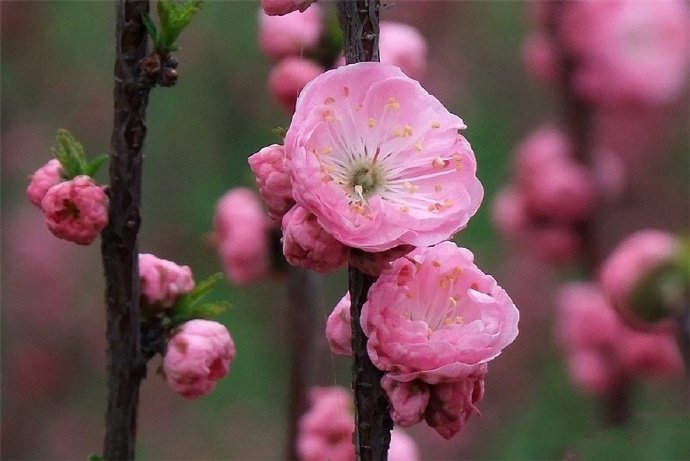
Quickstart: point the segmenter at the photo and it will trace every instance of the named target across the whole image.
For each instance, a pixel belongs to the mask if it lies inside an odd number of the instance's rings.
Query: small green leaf
[[[275,128],[271,131],[281,139],[281,141],[284,141],[287,131],[287,129],[283,127],[277,127]]]
[[[87,176],[93,177],[102,165],[108,158],[108,154],[100,154],[92,160],[86,165],[84,174],[89,175]]]
[[[147,31],[147,32],[154,44],[158,42],[158,31],[155,24],[147,12],[142,15],[142,21]]]
[[[59,161],[61,166],[64,179],[71,179],[74,177],[85,173],[86,165],[86,160],[83,147],[66,129],[59,129],[56,137],[57,148],[53,150],[55,156]]]
[[[203,4],[203,0],[186,0],[179,2],[176,0],[159,0],[157,6],[160,23],[160,33],[155,44],[158,51],[166,54],[179,48],[175,42],[183,30],[191,21],[195,14],[199,12]]]
[[[198,283],[193,291],[180,297],[171,310],[170,319],[173,326],[176,326],[186,321],[196,318],[208,318],[218,314],[230,307],[229,303],[220,302],[202,304],[201,301],[223,277],[222,273],[217,273]]]
[[[97,454],[90,454],[88,458],[87,457],[87,461],[104,461],[104,458],[101,456]]]

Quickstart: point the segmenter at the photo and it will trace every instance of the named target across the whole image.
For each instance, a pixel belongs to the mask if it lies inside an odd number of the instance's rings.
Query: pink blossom
[[[268,82],[269,89],[272,95],[286,110],[290,112],[294,111],[298,96],[307,83],[308,83],[323,73],[324,69],[310,60],[298,57],[288,57],[279,62],[271,71],[269,75]]]
[[[671,0],[655,2],[631,0],[612,0],[605,2],[590,0],[569,3],[566,9],[564,36],[578,59],[575,89],[589,99],[603,103],[616,103],[634,101],[653,103],[667,103],[678,97],[687,84],[690,53],[690,16],[686,3],[680,0]]]
[[[472,374],[479,365],[485,363],[499,355],[502,349],[513,341],[517,335],[518,311],[506,293],[492,277],[481,272],[473,262],[473,255],[469,250],[457,247],[453,242],[442,242],[434,247],[417,249],[404,258],[397,259],[388,270],[384,271],[369,291],[369,297],[362,310],[361,322],[364,333],[369,338],[368,353],[373,363],[398,381],[410,381],[418,378],[432,384],[457,380]]]
[[[315,0],[261,0],[261,6],[263,10],[267,15],[278,16],[287,14],[297,10],[304,12]]]
[[[355,267],[366,274],[373,276],[378,276],[383,270],[387,269],[394,260],[407,254],[416,247],[409,245],[399,245],[388,250],[381,252],[372,253],[363,251],[358,249],[351,249],[349,257],[349,262],[351,266]]]
[[[298,56],[316,47],[321,37],[323,25],[323,13],[321,7],[317,3],[303,12],[296,11],[280,16],[270,16],[259,10],[259,44],[266,55],[276,60],[289,56]]]
[[[294,201],[292,197],[292,189],[290,172],[285,156],[285,152],[283,146],[275,144],[263,148],[258,152],[249,157],[248,161],[251,168],[255,175],[261,196],[267,208],[269,216],[273,219],[280,221],[285,213],[294,205]]]
[[[425,39],[417,29],[409,25],[390,21],[380,21],[380,39],[379,41],[381,62],[399,67],[406,75],[416,80],[418,80],[423,77],[426,71],[427,61],[427,45]]]
[[[418,461],[421,459],[418,447],[413,439],[405,432],[399,429],[394,429],[391,433],[390,447],[386,458],[390,461]]]
[[[404,427],[409,427],[422,421],[430,399],[430,385],[420,380],[415,380],[408,382],[401,382],[394,379],[386,374],[381,380],[381,385],[386,393],[390,403],[390,412],[394,423]]]
[[[179,296],[191,292],[195,286],[191,270],[188,266],[180,266],[173,262],[159,258],[151,254],[139,254],[139,273],[141,288],[141,295],[147,305],[158,305],[164,308],[169,308],[173,306]]]
[[[81,175],[70,180],[61,182],[50,188],[41,201],[41,208],[45,215],[48,228],[56,237],[82,245],[88,245],[95,240],[108,223],[108,205],[109,201],[103,187],[98,185],[89,176]]]
[[[615,391],[621,385],[634,378],[641,376],[674,376],[682,371],[682,362],[678,349],[671,334],[665,331],[640,332],[622,323],[599,287],[592,283],[569,283],[562,287],[557,298],[558,314],[556,328],[557,338],[564,348],[567,358],[569,371],[574,383],[589,393],[602,394]]]
[[[542,174],[543,169],[555,164],[559,164],[569,161],[572,152],[572,148],[569,140],[566,134],[558,127],[551,125],[545,125],[534,131],[519,143],[515,149],[513,167],[519,184],[529,183]]]
[[[331,236],[320,226],[315,216],[299,205],[295,205],[283,218],[282,222],[283,238],[283,252],[287,261],[292,265],[299,266],[322,273],[326,273],[336,269],[345,263],[350,250]]]
[[[228,331],[222,324],[212,321],[196,319],[185,323],[181,326],[170,340],[167,346],[163,363],[163,370],[168,384],[172,390],[189,399],[194,399],[207,394],[211,392],[218,381],[227,375],[229,369],[229,365],[235,356],[235,348],[234,343]]]
[[[522,59],[526,68],[532,76],[541,81],[551,83],[556,81],[558,77],[559,71],[558,65],[553,47],[545,33],[539,32],[529,34],[522,46]]]
[[[337,304],[327,320],[326,327],[326,336],[332,353],[338,355],[346,356],[348,357],[352,356],[352,345],[351,338],[352,334],[351,319],[351,301],[350,294],[348,291]]]
[[[245,188],[233,188],[221,197],[216,205],[214,220],[214,234],[217,247],[227,277],[236,284],[247,284],[267,276],[269,269],[269,221],[263,210],[259,199],[252,190]]]
[[[353,442],[354,421],[352,405],[352,398],[349,392],[342,388],[334,386],[335,387],[315,387],[310,389],[309,394],[310,409],[302,416],[299,422],[299,434],[297,440],[297,447],[300,461],[322,461],[326,460],[341,461],[354,461],[355,457]]]
[[[599,279],[603,290],[610,298],[615,306],[622,312],[630,312],[631,296],[638,284],[662,266],[671,262],[680,250],[680,245],[677,239],[670,234],[662,231],[650,229],[644,229],[631,234],[618,244],[602,264],[600,270]]]
[[[469,144],[457,131],[466,127],[461,119],[450,113],[415,81],[407,77],[396,67],[379,63],[366,62],[345,66],[326,72],[307,85],[300,96],[286,139],[285,148],[291,163],[293,196],[298,204],[314,214],[325,230],[345,245],[371,252],[384,251],[401,244],[420,246],[430,245],[446,239],[465,226],[480,204],[483,194],[482,186],[476,176],[476,162]]]
[[[61,166],[59,161],[55,159],[52,159],[33,173],[30,178],[30,183],[26,191],[27,197],[31,203],[39,207],[43,198],[50,188],[58,184],[61,180]]]

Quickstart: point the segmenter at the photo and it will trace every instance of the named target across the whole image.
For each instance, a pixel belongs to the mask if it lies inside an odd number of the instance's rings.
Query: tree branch
[[[141,16],[149,11],[149,0],[118,0],[116,6],[116,58],[114,74],[114,127],[111,141],[109,194],[110,200],[109,223],[102,235],[102,253],[106,284],[108,358],[107,371],[107,395],[106,430],[103,456],[109,460],[134,459],[134,452],[139,386],[146,372],[146,362],[141,353],[140,340],[138,250],[137,237],[140,225],[140,209],[143,142],[146,134],[145,115],[150,87],[140,76],[140,61],[147,56],[147,35]]]

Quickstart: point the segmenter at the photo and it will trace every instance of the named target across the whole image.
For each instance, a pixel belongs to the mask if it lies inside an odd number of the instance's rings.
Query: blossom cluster
[[[161,371],[171,389],[189,400],[211,393],[218,381],[227,375],[230,364],[235,356],[235,345],[226,327],[218,322],[195,318],[184,322],[167,332],[165,349],[163,355],[163,365]],[[151,254],[140,254],[138,259],[141,296],[141,303],[144,310],[143,322],[148,322],[154,316],[162,322],[164,329],[169,330],[171,321],[180,310],[179,302],[182,297],[193,293],[195,285],[191,270],[188,266],[180,266],[173,262],[159,258]]]
[[[340,46],[328,38],[339,34],[333,34],[329,27],[333,27],[333,22],[326,19],[328,12],[322,5],[308,1],[302,2],[263,2],[259,15],[259,43],[262,50],[275,64],[269,75],[268,84],[271,94],[289,112],[294,111],[298,95],[307,83],[325,71],[346,64]],[[427,44],[421,34],[412,26],[389,21],[381,21],[379,42],[381,61],[398,67],[411,78],[420,79],[426,71]]]
[[[331,387],[314,387],[309,390],[309,408],[299,421],[299,431],[297,439],[297,448],[300,461],[321,461],[325,460],[342,461],[352,461],[356,459],[352,438],[355,425],[352,404],[352,395],[344,389],[336,386]],[[416,461],[420,459],[419,452],[412,438],[399,428],[392,431],[388,459],[392,461]]]
[[[65,179],[62,174],[62,167],[58,159],[52,159],[33,173],[26,191],[28,200],[43,211],[48,228],[56,237],[82,245],[89,245],[95,240],[108,223],[108,208],[109,200],[103,186],[98,185],[92,178],[86,175],[79,175],[69,179]]]

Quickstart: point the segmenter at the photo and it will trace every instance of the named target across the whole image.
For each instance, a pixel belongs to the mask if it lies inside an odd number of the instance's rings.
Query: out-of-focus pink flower
[[[422,78],[426,72],[427,60],[427,45],[425,39],[417,29],[409,25],[390,21],[380,21],[380,39],[379,41],[381,62],[399,67],[405,74],[414,79],[418,80]]]
[[[567,356],[569,373],[574,382],[585,391],[596,394],[603,394],[616,391],[619,386],[634,378],[642,376],[670,376],[680,373],[682,369],[682,361],[672,335],[664,331],[641,332],[633,329],[621,322],[602,291],[596,284],[582,282],[566,284],[562,287],[557,298],[558,314],[556,327],[557,337],[564,348]]]
[[[283,218],[282,222],[283,238],[283,252],[287,261],[292,265],[299,266],[322,273],[326,273],[336,269],[341,266],[348,260],[349,249],[335,239],[322,228],[314,215],[299,205],[295,205]]]
[[[108,223],[108,207],[109,201],[103,187],[98,185],[89,176],[81,175],[67,181],[61,182],[50,188],[41,201],[41,208],[45,215],[48,228],[56,237],[82,245],[88,245],[95,240]]]
[[[571,145],[566,135],[560,128],[551,125],[547,125],[539,128],[533,132],[520,142],[515,149],[513,166],[517,179],[518,184],[529,183],[542,174],[543,170],[554,164],[559,164],[570,160],[572,149]]]
[[[261,0],[261,6],[263,10],[267,15],[276,16],[284,15],[298,10],[303,12],[316,0]]]
[[[453,242],[443,242],[431,248],[418,248],[407,257],[396,260],[389,270],[384,271],[369,291],[369,297],[362,310],[361,322],[364,333],[368,338],[368,353],[373,363],[392,378],[401,381],[420,379],[432,384],[458,380],[475,372],[478,365],[485,363],[499,355],[502,349],[512,342],[517,335],[518,311],[506,293],[491,276],[481,272],[473,262],[473,255],[469,250],[457,247]]]
[[[484,397],[484,380],[487,370],[487,364],[482,364],[470,375],[458,381],[436,384],[431,387],[430,399],[425,414],[425,419],[428,425],[433,428],[446,439],[452,438],[462,427],[472,413],[480,413],[475,405]]]
[[[652,103],[667,103],[678,97],[687,84],[690,53],[690,14],[686,3],[680,0],[653,2],[630,0],[614,0],[606,1],[589,0],[569,3],[564,11],[564,37],[578,60],[575,89],[591,100],[607,104],[634,101]]]
[[[214,236],[220,258],[225,270],[226,275],[234,284],[247,284],[265,277],[269,270],[269,220],[263,210],[260,200],[252,190],[245,188],[233,188],[220,198],[216,205],[214,220]]]
[[[418,461],[421,459],[418,447],[413,439],[405,432],[399,429],[394,429],[391,433],[391,438],[390,447],[386,458],[390,461]]]
[[[180,266],[173,262],[159,258],[151,254],[139,254],[139,273],[141,288],[141,295],[147,305],[157,305],[164,308],[169,308],[173,306],[179,296],[191,292],[195,286],[191,269],[187,266]]]
[[[476,176],[476,162],[468,141],[457,132],[466,127],[460,118],[448,112],[442,104],[396,67],[379,63],[366,62],[345,66],[326,72],[307,85],[300,96],[286,139],[285,148],[291,163],[293,195],[297,203],[314,214],[325,230],[345,245],[371,252],[384,251],[402,244],[425,246],[447,239],[465,225],[478,208],[483,195],[483,189]]]
[[[207,394],[211,392],[218,381],[227,375],[230,363],[235,358],[235,348],[234,343],[227,329],[220,323],[206,320],[196,319],[183,324],[170,340],[167,346],[163,362],[163,370],[168,384],[172,390],[189,399],[194,399]]]
[[[321,7],[317,4],[303,12],[296,11],[280,16],[270,16],[259,10],[259,43],[264,53],[273,59],[278,60],[288,56],[298,56],[316,47],[320,39],[323,26],[323,13]]]
[[[351,302],[350,294],[348,291],[337,304],[327,320],[326,327],[326,336],[332,353],[338,355],[352,357],[352,343],[351,338],[352,334],[351,321],[351,312],[350,314]]]
[[[378,276],[381,272],[389,267],[392,261],[407,254],[416,247],[409,245],[399,245],[386,251],[373,253],[367,252],[357,249],[352,249],[349,256],[349,262],[352,266],[369,275],[374,276]]]
[[[299,420],[299,434],[297,440],[297,449],[301,461],[322,461],[326,460],[341,461],[355,460],[355,454],[352,436],[354,429],[354,421],[352,405],[352,398],[349,392],[342,388],[336,386],[332,387],[314,387],[309,390],[310,409]]]
[[[263,148],[258,152],[249,157],[248,161],[251,168],[255,175],[261,196],[267,208],[269,216],[275,220],[280,221],[285,213],[294,205],[294,201],[292,197],[292,189],[290,172],[285,156],[285,152],[283,146],[275,144]]]
[[[596,196],[595,184],[587,169],[574,162],[564,161],[550,164],[541,169],[540,173],[532,178],[524,187],[527,204],[531,212],[540,217],[559,222],[572,223],[588,218],[594,209]]]
[[[541,81],[551,83],[556,81],[559,71],[554,50],[546,34],[539,32],[529,34],[522,46],[522,60],[528,72],[537,79]]]
[[[282,60],[274,66],[269,75],[268,82],[269,89],[273,97],[289,112],[294,112],[298,96],[305,85],[323,73],[324,69],[310,60],[297,57],[289,57]]]
[[[674,236],[666,232],[650,229],[644,229],[631,234],[618,244],[602,264],[600,270],[599,279],[603,290],[610,298],[616,308],[623,312],[631,312],[631,296],[633,292],[642,281],[656,270],[673,260],[675,256],[680,250],[680,243]]]
[[[61,167],[60,162],[56,159],[52,159],[33,173],[30,179],[30,183],[26,191],[27,197],[31,203],[39,207],[43,198],[50,188],[58,184],[61,180]]]

